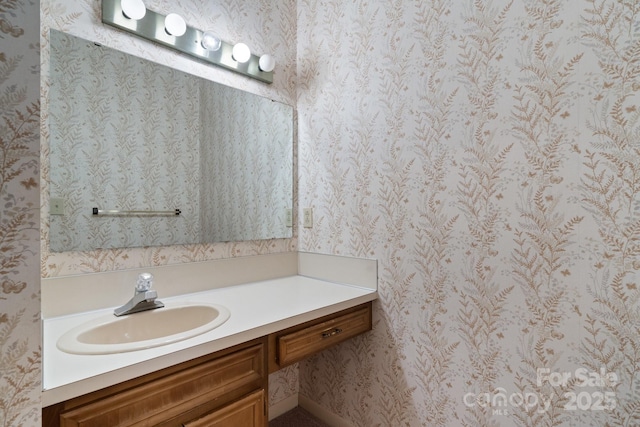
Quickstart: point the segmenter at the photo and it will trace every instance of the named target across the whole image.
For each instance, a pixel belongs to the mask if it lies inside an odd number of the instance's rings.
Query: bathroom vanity
[[[163,290],[157,291],[168,307],[185,302],[215,303],[226,307],[231,314],[228,320],[211,331],[177,342],[152,348],[108,354],[70,354],[59,350],[55,344],[63,334],[71,328],[109,312],[111,308],[44,318],[44,343],[43,426],[268,426],[268,374],[372,329],[372,301],[377,298],[377,273],[368,260],[358,265],[361,260],[349,260],[312,256],[301,261],[297,253],[296,274],[163,298]],[[154,274],[162,278],[162,271]]]
[[[267,392],[268,374],[352,337],[371,330],[371,301],[364,304],[307,322],[180,364],[45,408],[43,412],[43,426],[128,426],[139,425],[196,427],[201,426],[267,426]]]

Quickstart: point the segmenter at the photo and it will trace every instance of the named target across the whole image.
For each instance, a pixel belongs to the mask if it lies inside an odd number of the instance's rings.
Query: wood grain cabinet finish
[[[264,390],[259,390],[237,401],[192,422],[185,423],[183,427],[256,427],[265,425],[266,415],[264,411],[265,403],[265,394]]]
[[[266,339],[258,340],[179,365],[150,375],[99,391],[47,408],[43,412],[43,425],[70,427],[183,426],[217,410],[232,411],[230,417],[250,418],[243,407],[249,404],[241,403],[241,411],[234,413],[232,409],[254,392],[263,390],[267,388]],[[266,407],[263,396],[259,408],[256,400],[252,401],[252,411],[260,410],[262,416],[251,415],[258,423],[237,424],[238,427],[265,426]],[[236,426],[219,421],[217,425]]]
[[[269,340],[270,349],[269,354],[269,373],[273,372],[348,339],[372,329],[372,303],[370,302],[293,327],[270,335]]]

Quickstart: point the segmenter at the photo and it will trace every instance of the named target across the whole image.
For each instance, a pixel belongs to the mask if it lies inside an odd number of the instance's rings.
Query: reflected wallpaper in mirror
[[[293,110],[290,106],[203,79],[51,29],[50,89],[51,179],[50,247],[52,251],[85,251],[94,249],[286,238],[292,236],[292,229],[286,225],[286,211],[292,207]],[[181,210],[180,216],[93,216],[91,208],[130,210]]]

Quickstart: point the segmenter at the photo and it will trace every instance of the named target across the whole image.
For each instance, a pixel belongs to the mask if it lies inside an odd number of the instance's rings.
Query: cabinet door
[[[264,341],[224,356],[212,359],[183,370],[170,374],[74,408],[60,414],[60,427],[134,427],[168,425],[179,425],[186,420],[191,420],[222,406],[264,386],[266,377],[265,366],[265,347]]]
[[[264,394],[264,390],[259,390],[239,400],[209,414],[199,419],[183,424],[184,427],[262,427],[266,426]]]

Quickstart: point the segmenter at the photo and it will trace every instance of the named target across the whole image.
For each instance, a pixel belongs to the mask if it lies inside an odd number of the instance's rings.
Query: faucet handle
[[[145,292],[149,290],[152,286],[153,280],[153,275],[149,273],[141,273],[138,277],[135,288],[137,292]]]

